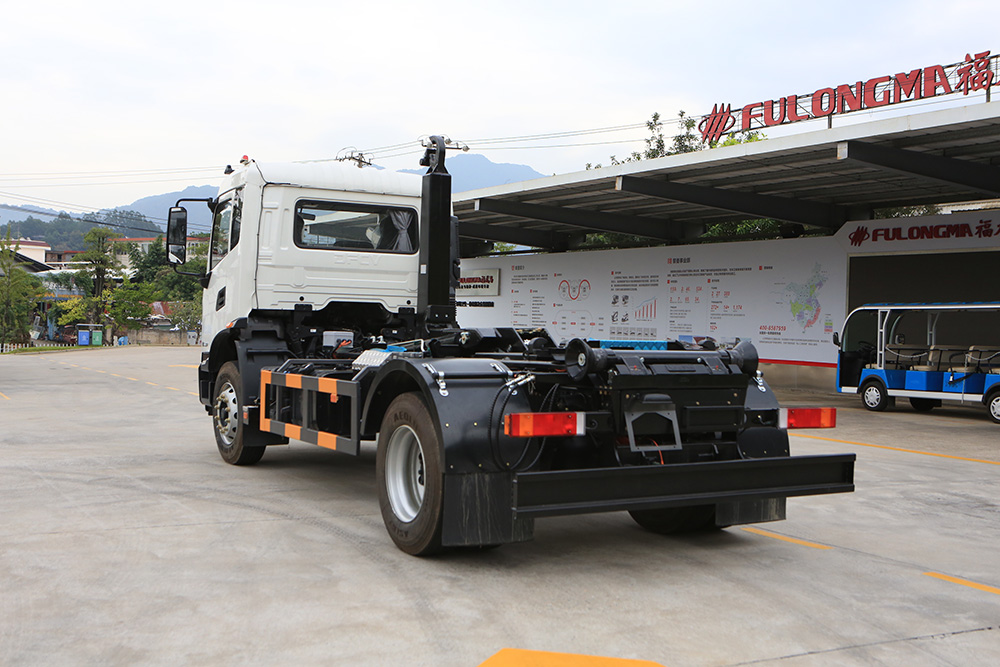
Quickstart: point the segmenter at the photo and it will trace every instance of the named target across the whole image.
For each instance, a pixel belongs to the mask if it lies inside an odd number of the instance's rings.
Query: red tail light
[[[779,425],[784,428],[792,429],[813,428],[832,428],[836,426],[836,408],[781,408],[779,415]]]
[[[531,437],[584,435],[585,431],[584,412],[559,412],[557,413],[517,413],[505,415],[504,422],[504,431],[506,435],[513,437]]]

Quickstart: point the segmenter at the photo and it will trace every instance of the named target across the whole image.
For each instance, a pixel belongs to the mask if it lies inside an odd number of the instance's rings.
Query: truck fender
[[[453,358],[449,359],[394,359],[384,364],[377,373],[368,392],[362,415],[363,433],[371,435],[377,432],[389,403],[399,394],[412,391],[419,392],[427,405],[443,447],[445,473],[471,473],[507,471],[506,463],[513,463],[525,444],[522,440],[507,437],[503,432],[503,415],[515,412],[531,411],[526,392],[505,386],[512,375],[502,363],[486,359]],[[427,366],[442,375],[436,377]]]
[[[512,511],[514,471],[510,467],[519,459],[527,444],[526,440],[507,437],[503,432],[503,414],[531,411],[526,392],[509,383],[513,376],[503,363],[486,359],[395,359],[384,364],[373,379],[362,417],[365,433],[374,433],[379,427],[389,404],[399,393],[418,392],[426,403],[443,450],[444,502],[442,517],[442,544],[446,546],[483,546],[531,540],[533,535],[534,518],[516,517]]]

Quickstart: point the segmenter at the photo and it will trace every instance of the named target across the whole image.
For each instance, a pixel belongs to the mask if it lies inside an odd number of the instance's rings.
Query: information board
[[[515,255],[462,260],[462,274],[498,270],[498,295],[474,300],[458,297],[458,315],[461,326],[506,326],[545,329],[557,344],[575,338],[618,340],[679,340],[699,342],[707,337],[726,347],[745,339],[754,343],[762,359],[788,362],[828,364],[836,363],[836,349],[831,342],[832,332],[843,322],[846,306],[846,253],[833,237],[813,238],[529,255]]]

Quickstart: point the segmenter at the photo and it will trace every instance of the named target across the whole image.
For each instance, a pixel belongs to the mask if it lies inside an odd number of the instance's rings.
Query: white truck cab
[[[377,304],[389,314],[416,304],[419,240],[420,176],[359,168],[340,163],[257,163],[252,161],[227,175],[215,204],[203,304],[203,345],[209,346],[217,333],[254,310],[290,311],[307,306],[316,312],[335,304],[358,303]]]

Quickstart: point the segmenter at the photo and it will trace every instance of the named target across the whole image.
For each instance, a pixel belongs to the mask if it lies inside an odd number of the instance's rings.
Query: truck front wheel
[[[265,446],[251,447],[245,445],[248,426],[243,423],[242,412],[244,404],[242,394],[242,384],[239,369],[234,362],[226,362],[218,373],[215,385],[215,397],[213,403],[213,418],[215,437],[220,454],[226,462],[235,465],[252,465],[258,462],[264,454]]]
[[[443,493],[442,456],[440,442],[433,420],[423,399],[416,393],[405,393],[393,400],[382,421],[377,443],[376,466],[377,488],[381,512],[386,529],[398,548],[407,553],[419,556],[430,555],[441,550]]]

